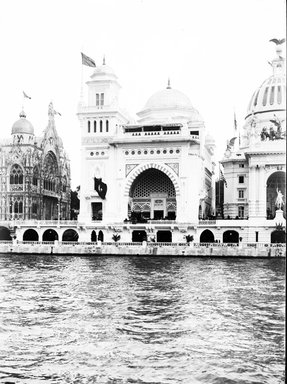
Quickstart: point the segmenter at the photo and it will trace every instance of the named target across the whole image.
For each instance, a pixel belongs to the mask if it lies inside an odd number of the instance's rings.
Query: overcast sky
[[[121,105],[134,117],[153,93],[166,87],[169,76],[172,87],[185,93],[203,117],[208,131],[215,137],[217,145],[216,159],[223,157],[226,140],[232,136],[234,110],[237,117],[239,127],[243,125],[248,103],[254,91],[273,71],[267,63],[275,57],[275,45],[268,41],[272,38],[284,38],[286,33],[286,17],[285,0],[78,0],[2,0],[0,12],[1,60],[0,84],[1,122],[0,138],[9,137],[13,123],[17,120],[23,104],[22,90],[33,98],[25,101],[25,111],[35,130],[35,135],[41,135],[48,122],[48,103],[53,100],[54,108],[63,115],[56,118],[57,129],[64,142],[65,148],[71,160],[72,178],[72,188],[80,183],[80,133],[78,120],[76,115],[81,85],[81,51],[94,59],[98,65],[102,64],[103,54],[106,58],[106,64],[114,69],[122,86]],[[93,72],[92,68],[84,67],[84,80],[88,79]]]

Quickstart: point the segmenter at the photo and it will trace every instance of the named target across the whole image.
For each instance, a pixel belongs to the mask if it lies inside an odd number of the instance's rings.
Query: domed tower
[[[271,39],[276,45],[276,57],[269,63],[272,68],[272,75],[265,80],[254,92],[248,105],[247,113],[241,135],[240,149],[234,152],[226,150],[225,157],[222,162],[227,183],[224,189],[224,216],[232,218],[249,218],[248,234],[244,241],[256,241],[271,242],[270,233],[276,225],[275,218],[278,207],[276,206],[277,196],[283,194],[285,200],[286,196],[285,180],[286,166],[286,95],[285,60],[282,55],[282,44],[285,40]]]
[[[273,73],[257,88],[253,94],[249,103],[245,120],[246,120],[241,138],[241,147],[243,148],[261,145],[267,142],[274,142],[283,139],[286,135],[286,88],[285,65],[285,58],[282,57],[282,51],[281,44],[277,44],[281,40],[272,39],[276,41],[276,52],[277,56],[269,63],[272,68]],[[276,142],[276,146],[278,146],[278,142]]]
[[[12,127],[11,134],[13,137],[13,142],[21,143],[25,143],[25,144],[29,143],[33,143],[34,137],[34,130],[33,126],[30,121],[29,122],[26,118],[26,113],[22,110],[19,115],[20,119],[19,119],[14,123]]]

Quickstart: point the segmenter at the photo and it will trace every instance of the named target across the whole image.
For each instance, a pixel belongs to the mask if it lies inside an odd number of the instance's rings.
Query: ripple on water
[[[31,384],[43,382],[47,384],[62,383],[129,383],[168,384],[172,383],[245,384],[275,384],[284,383],[285,260],[244,260],[126,257],[121,258],[109,257],[63,257],[32,255],[27,257],[6,255],[0,257],[0,380]]]

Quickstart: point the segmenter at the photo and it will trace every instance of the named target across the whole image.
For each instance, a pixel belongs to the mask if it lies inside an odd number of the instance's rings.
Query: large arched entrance
[[[213,243],[214,241],[214,236],[212,232],[213,231],[211,231],[207,229],[203,231],[200,236],[200,243]]]
[[[23,235],[23,241],[37,241],[39,240],[39,236],[36,230],[33,229],[29,229],[25,231]]]
[[[13,240],[11,238],[9,229],[5,227],[0,227],[0,241],[9,241]]]
[[[239,233],[237,231],[233,230],[228,230],[223,233],[223,243],[239,243]]]
[[[146,231],[142,230],[134,230],[132,233],[132,242],[142,242],[147,240],[147,236]]]
[[[43,241],[53,241],[58,240],[58,235],[56,231],[52,229],[48,229],[43,233],[42,240]]]
[[[62,237],[62,241],[71,242],[77,242],[79,237],[78,233],[73,229],[68,229],[63,233]]]
[[[283,193],[285,206],[282,208],[285,213],[286,209],[286,185],[285,187],[286,177],[285,172],[281,171],[278,171],[269,176],[267,180],[266,187],[266,213],[267,219],[273,219],[275,216],[276,208],[277,210],[276,204],[276,200],[278,193],[276,192],[280,191]],[[284,212],[284,216],[285,218],[285,214]]]
[[[286,234],[284,230],[276,230],[271,233],[271,243],[286,243]]]
[[[137,222],[144,221],[148,219],[160,220],[165,219],[175,220],[176,216],[176,193],[174,185],[170,178],[163,171],[153,168],[149,168],[140,173],[132,183],[129,194],[129,213],[132,220]]]

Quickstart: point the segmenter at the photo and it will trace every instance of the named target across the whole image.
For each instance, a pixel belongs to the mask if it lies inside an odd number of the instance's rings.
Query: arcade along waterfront
[[[168,384],[173,383],[284,384],[285,258],[224,259],[208,258],[107,256],[95,257],[88,256],[16,255],[5,254],[0,257],[0,382],[10,381],[21,384],[87,383],[120,384],[131,383]]]

